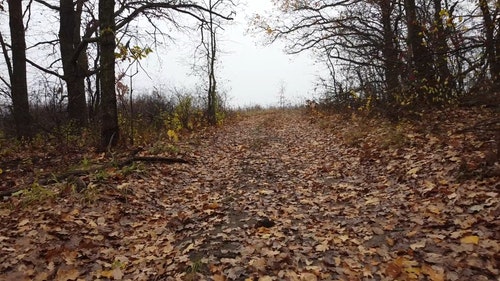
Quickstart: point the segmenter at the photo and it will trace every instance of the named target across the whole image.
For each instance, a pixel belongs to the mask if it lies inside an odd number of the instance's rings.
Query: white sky
[[[285,95],[287,102],[297,103],[313,96],[314,85],[322,67],[314,64],[314,58],[309,54],[287,55],[282,51],[283,45],[278,42],[270,46],[263,46],[264,34],[247,34],[250,16],[256,13],[263,14],[271,8],[271,0],[249,0],[238,8],[234,23],[226,27],[220,37],[221,50],[219,60],[218,78],[220,87],[227,92],[229,105],[233,107],[259,105],[268,106],[279,105],[279,90],[281,85],[285,85]],[[149,78],[145,75],[140,75],[134,82],[139,88],[150,89],[154,86],[164,89],[175,87],[180,88],[193,88],[195,83],[199,82],[200,78],[193,76],[191,69],[193,58],[193,39],[181,39],[175,38],[175,42],[169,43],[171,46],[164,50],[155,50],[154,54],[141,63],[148,70]]]
[[[310,54],[286,55],[282,50],[284,45],[277,42],[270,46],[263,46],[265,34],[248,34],[249,24],[251,16],[255,14],[265,15],[272,9],[271,0],[235,0],[241,2],[236,11],[235,19],[226,26],[219,38],[220,53],[218,69],[217,68],[219,90],[227,93],[228,102],[231,107],[260,105],[267,106],[277,106],[279,102],[279,90],[284,84],[286,103],[298,103],[312,97],[316,80],[323,67],[319,65],[314,65],[314,59]],[[196,32],[188,36],[170,29],[166,31],[174,40],[153,48],[153,53],[141,62],[142,66],[147,70],[148,74],[141,73],[134,77],[133,86],[135,93],[151,92],[154,87],[161,89],[188,89],[194,93],[195,85],[200,83],[201,78],[192,73],[194,47],[199,43],[199,36]],[[31,46],[45,34],[50,38],[57,37],[57,14],[53,13],[44,17],[41,11],[34,10],[35,15],[30,26],[30,36],[26,37]],[[30,58],[43,65],[48,65],[53,58],[46,53],[57,52],[58,46],[52,51],[49,46],[45,52],[29,53]],[[36,83],[41,77],[37,70],[29,69],[30,75]],[[2,58],[0,65],[1,69],[6,69]],[[7,35],[6,26],[0,26]],[[3,19],[7,14],[2,13]]]

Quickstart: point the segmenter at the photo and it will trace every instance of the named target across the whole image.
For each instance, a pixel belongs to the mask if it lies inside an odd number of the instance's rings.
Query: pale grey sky
[[[248,34],[250,18],[255,14],[265,15],[273,8],[270,0],[236,0],[241,2],[237,9],[234,21],[226,25],[224,30],[219,37],[220,53],[218,71],[219,88],[227,93],[229,105],[233,107],[254,105],[275,106],[279,104],[279,91],[282,84],[285,88],[285,96],[288,102],[295,103],[301,102],[313,95],[315,81],[323,68],[319,65],[314,65],[314,59],[310,54],[286,55],[283,51],[283,44],[278,42],[270,46],[263,46],[265,34]],[[154,86],[165,90],[173,88],[195,90],[195,84],[200,83],[201,79],[193,74],[192,70],[194,49],[199,40],[199,33],[193,33],[189,36],[167,27],[163,31],[172,37],[173,41],[167,41],[160,45],[152,47],[154,52],[140,63],[147,71],[147,75],[143,72],[134,77],[133,86],[135,93],[151,92]],[[27,38],[28,45],[32,45],[42,38],[46,37],[50,39],[57,37],[57,14],[52,12],[44,16],[47,11],[35,10]],[[57,52],[57,47],[52,48],[47,47],[43,50],[29,51],[30,58],[42,65],[49,65],[53,59],[50,53]],[[28,68],[29,77],[34,89],[38,88],[38,83],[44,79],[42,74],[38,70]],[[0,67],[2,71],[6,69],[4,61],[0,59]],[[2,12],[0,18],[6,20],[6,13]],[[8,34],[6,26],[1,26],[2,31]],[[150,37],[140,44],[151,42]],[[145,33],[142,29],[138,33]],[[141,22],[136,24],[141,27]]]
[[[313,95],[315,81],[322,70],[322,66],[313,64],[314,59],[310,54],[286,55],[283,51],[283,45],[279,42],[269,46],[263,46],[264,34],[248,34],[249,20],[252,15],[256,13],[262,14],[271,9],[271,0],[249,0],[238,8],[234,22],[226,27],[220,37],[221,44],[220,62],[218,72],[218,77],[222,88],[227,91],[230,106],[249,106],[258,104],[266,106],[279,104],[279,90],[282,84],[285,86],[285,95],[288,102],[296,103],[308,98]],[[165,89],[175,87],[180,88],[184,87],[191,88],[201,79],[192,76],[191,66],[193,59],[192,55],[194,45],[192,39],[177,39],[166,50],[155,50],[155,55],[151,56],[142,62],[152,79],[144,75],[140,75],[135,83],[139,87],[152,88],[152,86],[161,87]]]

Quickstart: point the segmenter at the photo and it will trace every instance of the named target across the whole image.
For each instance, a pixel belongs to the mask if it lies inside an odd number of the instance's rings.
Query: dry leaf
[[[422,240],[416,243],[411,244],[410,247],[412,250],[421,249],[419,248],[424,248],[426,245],[426,241],[424,240]]]
[[[319,244],[315,247],[315,250],[319,252],[324,252],[329,249],[328,241],[324,241],[323,243]]]
[[[429,279],[432,281],[444,281],[445,279],[444,269],[440,268],[441,267],[431,266],[433,267],[424,264],[421,269],[422,273],[423,273],[429,276]]]
[[[304,273],[300,273],[300,280],[303,281],[314,281],[318,280],[316,275],[312,273],[306,272],[302,272]]]
[[[214,274],[216,275],[212,275],[212,280],[215,281],[225,281],[227,280],[224,275],[218,274]]]
[[[408,175],[416,176],[416,175],[421,169],[421,167],[415,167],[413,168],[408,171],[407,172]]]
[[[58,270],[56,274],[55,281],[63,281],[74,280],[80,276],[80,273],[77,268],[73,267],[63,266],[61,266]]]
[[[112,275],[114,280],[122,280],[124,274],[123,273],[121,269],[120,268],[116,268],[112,270]]]
[[[440,214],[441,210],[442,209],[437,206],[433,205],[429,205],[428,207],[427,205],[427,210],[432,213],[435,214]]]
[[[455,108],[449,112],[431,113],[420,116],[422,121],[389,122],[352,116],[348,118],[332,115],[310,118],[298,110],[275,110],[244,114],[225,124],[199,132],[180,129],[166,137],[152,140],[142,134],[144,127],[137,131],[138,142],[153,145],[141,153],[164,157],[190,157],[192,164],[144,164],[106,169],[112,161],[121,162],[129,153],[119,150],[99,155],[79,146],[59,154],[60,144],[31,148],[29,144],[11,148],[8,140],[1,159],[0,189],[29,184],[39,175],[41,193],[57,191],[57,198],[25,205],[26,191],[6,198],[0,208],[0,238],[1,258],[7,262],[0,275],[8,280],[49,280],[80,281],[84,279],[119,280],[149,280],[152,273],[165,278],[189,279],[199,275],[215,281],[236,280],[291,280],[427,280],[432,281],[489,278],[500,275],[496,260],[500,247],[493,223],[497,218],[498,193],[491,189],[499,180],[494,177],[470,177],[485,171],[483,150],[491,146],[483,140],[494,138],[494,132],[484,130],[484,137],[471,133],[457,134],[456,131],[490,118],[490,113],[477,108],[471,111]],[[79,193],[63,192],[65,181],[50,183],[62,168],[83,167],[81,161],[86,158],[93,165],[102,165],[102,169],[81,175],[88,187]],[[265,217],[272,218],[275,226],[263,227],[256,223]],[[192,260],[201,255],[200,262]]]
[[[30,219],[24,219],[18,223],[18,227],[20,227],[26,225],[28,222],[29,224]]]
[[[462,238],[461,240],[460,238],[460,242],[464,244],[473,244],[477,245],[479,242],[479,238],[478,236],[470,235],[472,236],[467,236]]]
[[[262,258],[259,258],[251,260],[249,264],[257,270],[257,271],[264,272],[266,271],[267,262],[266,259]]]
[[[385,269],[385,274],[390,277],[394,279],[398,277],[402,272],[403,271],[402,266],[403,265],[396,263],[398,262],[390,262]]]

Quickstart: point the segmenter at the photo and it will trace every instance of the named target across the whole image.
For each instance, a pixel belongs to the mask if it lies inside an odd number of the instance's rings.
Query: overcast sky
[[[226,25],[224,31],[218,36],[220,48],[218,70],[217,68],[219,90],[227,93],[228,102],[231,107],[240,107],[257,105],[270,106],[279,106],[279,92],[283,84],[286,101],[290,103],[299,103],[313,96],[315,83],[323,66],[313,64],[314,60],[311,54],[287,55],[283,52],[283,45],[280,41],[270,46],[264,46],[265,34],[248,34],[250,18],[256,14],[264,15],[268,14],[272,7],[271,0],[236,0],[242,3],[237,7],[234,20]],[[194,75],[192,70],[194,49],[199,40],[199,34],[195,32],[188,36],[184,33],[175,32],[171,26],[165,28],[164,32],[171,36],[173,40],[167,40],[160,45],[153,46],[153,53],[140,62],[147,74],[143,71],[134,77],[133,84],[134,93],[146,93],[156,88],[166,92],[174,88],[181,89],[185,88],[192,94],[199,94],[193,91],[202,79],[198,76]],[[45,10],[34,10],[27,39],[28,45],[32,45],[46,37],[52,39],[57,36],[57,13],[50,13],[44,16]],[[28,55],[33,60],[42,65],[49,65],[54,57],[47,54],[57,51],[57,46],[53,51],[50,46],[42,50],[30,51]],[[28,72],[30,79],[31,87],[36,90],[44,76],[37,70],[29,67]],[[6,69],[4,61],[0,59],[0,66],[2,70]],[[8,25],[0,26],[2,31],[7,33]],[[139,44],[144,44],[152,41],[150,37]],[[3,19],[7,20],[6,13],[2,13]],[[137,27],[139,33],[147,32]],[[135,26],[141,26],[141,22],[137,22]]]
[[[218,72],[219,85],[226,91],[231,106],[278,105],[279,101],[279,91],[282,84],[284,84],[286,100],[295,104],[313,96],[314,84],[322,66],[314,65],[314,59],[310,54],[288,55],[284,53],[282,44],[277,44],[270,46],[263,46],[264,34],[247,34],[250,16],[256,13],[263,14],[271,8],[271,0],[251,0],[247,2],[243,0],[237,11],[234,23],[226,27],[220,37],[221,44],[220,62]],[[175,42],[171,42],[168,48],[161,50],[155,50],[155,54],[146,59],[143,63],[151,78],[141,74],[136,80],[135,85],[145,88],[159,87],[166,89],[187,87],[192,89],[195,83],[200,81],[191,71],[193,47],[193,40],[187,38],[179,40],[177,37]]]

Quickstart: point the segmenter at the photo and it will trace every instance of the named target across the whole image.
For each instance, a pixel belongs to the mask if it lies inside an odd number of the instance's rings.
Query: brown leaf
[[[118,268],[113,269],[112,271],[112,275],[114,280],[122,280],[124,275],[121,269],[117,267]]]
[[[55,281],[61,281],[76,280],[80,275],[80,273],[77,268],[68,266],[61,266],[57,271],[55,279]]]
[[[212,275],[212,280],[215,281],[225,281],[227,280],[224,275],[218,274],[214,274],[216,275]]]
[[[402,273],[403,269],[403,260],[401,257],[388,264],[386,268],[385,269],[385,274],[392,278],[397,278]]]
[[[436,266],[429,266],[424,264],[421,269],[422,273],[428,275],[430,280],[433,281],[444,281],[445,279],[444,269]]]
[[[249,264],[258,271],[261,272],[265,272],[266,270],[267,263],[266,259],[262,258],[255,258],[257,259],[252,259]]]
[[[302,272],[304,273],[300,273],[300,280],[303,281],[314,281],[318,280],[316,275],[312,273],[306,272]]]

